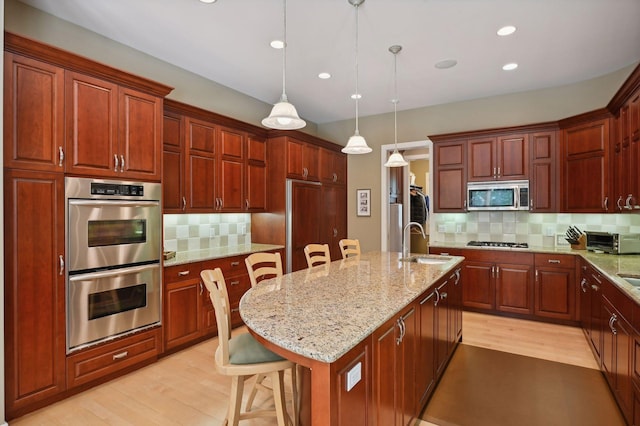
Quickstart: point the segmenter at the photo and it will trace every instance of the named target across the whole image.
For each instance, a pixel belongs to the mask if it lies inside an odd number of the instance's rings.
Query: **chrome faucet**
[[[421,224],[417,222],[408,222],[404,227],[402,237],[402,257],[408,257],[409,254],[405,246],[406,242],[405,238],[407,229],[414,225],[418,227],[420,230],[424,239],[426,239],[426,235],[424,230]]]

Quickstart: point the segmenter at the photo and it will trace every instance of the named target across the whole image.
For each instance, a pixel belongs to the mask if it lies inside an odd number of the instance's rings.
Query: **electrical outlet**
[[[446,232],[446,228],[444,224],[441,224],[437,226],[437,228],[438,232],[442,233]]]
[[[457,224],[456,227],[456,233],[462,233],[462,224]]]
[[[362,375],[362,362],[358,362],[352,369],[347,372],[346,391],[349,392],[357,383],[361,381]]]

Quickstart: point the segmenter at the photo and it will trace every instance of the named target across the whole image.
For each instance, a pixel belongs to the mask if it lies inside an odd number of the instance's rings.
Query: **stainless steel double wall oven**
[[[161,274],[162,232],[161,187],[158,183],[111,181],[72,177],[66,177],[65,181],[67,266],[67,353],[115,336],[159,324],[161,319]]]

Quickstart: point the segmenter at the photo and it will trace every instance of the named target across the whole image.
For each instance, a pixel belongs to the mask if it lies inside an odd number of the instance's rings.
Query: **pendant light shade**
[[[397,105],[398,101],[397,78],[397,54],[401,51],[402,47],[398,45],[394,45],[389,48],[389,50],[394,56],[394,86],[395,96],[392,101],[394,105],[394,135],[395,147],[394,151],[387,161],[384,165],[386,167],[403,167],[408,165],[408,163],[403,157],[398,150],[397,145]]]
[[[350,154],[363,154],[370,153],[372,150],[367,144],[365,139],[359,134],[358,121],[358,104],[360,96],[358,89],[358,8],[365,0],[347,0],[351,5],[355,7],[356,11],[356,18],[355,53],[356,89],[355,95],[356,111],[355,122],[356,126],[354,135],[350,137],[346,146],[342,150],[343,153]]]
[[[269,116],[261,121],[265,127],[281,130],[293,130],[305,127],[306,122],[300,118],[294,105],[288,102],[286,91],[286,51],[287,47],[286,34],[286,0],[283,0],[283,19],[284,23],[283,52],[283,79],[282,83],[283,91],[279,102],[274,105]]]

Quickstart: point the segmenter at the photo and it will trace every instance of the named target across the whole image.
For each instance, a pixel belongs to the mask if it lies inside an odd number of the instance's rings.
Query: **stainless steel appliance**
[[[467,183],[467,210],[472,211],[517,210],[529,210],[529,182],[525,180],[517,181],[473,182]]]
[[[618,254],[635,254],[640,253],[640,234],[636,233],[617,233],[603,232],[585,231],[586,237],[586,249],[592,251],[600,251],[605,253]]]
[[[162,243],[161,185],[156,183],[125,182],[69,177],[65,179],[67,255],[67,352],[73,351],[97,342],[159,323],[161,316],[161,282],[160,263]]]
[[[389,206],[389,215],[388,238],[388,251],[400,252],[402,251],[403,223],[403,205],[398,203],[391,203]]]
[[[512,248],[528,248],[528,243],[506,242],[482,241],[469,241],[466,246],[487,247]]]

